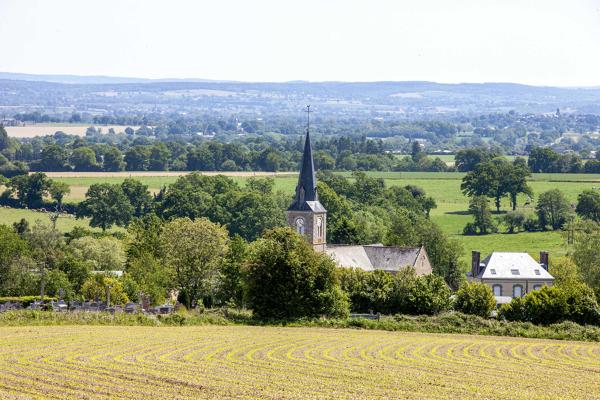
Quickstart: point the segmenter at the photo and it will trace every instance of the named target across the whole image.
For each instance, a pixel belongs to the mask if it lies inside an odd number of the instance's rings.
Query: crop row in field
[[[592,399],[600,397],[600,344],[471,336],[302,328],[215,326],[182,328],[72,326],[68,327],[34,327],[0,328],[0,398],[194,398],[339,399],[424,398],[433,399],[460,398],[479,399],[501,398],[522,399]]]

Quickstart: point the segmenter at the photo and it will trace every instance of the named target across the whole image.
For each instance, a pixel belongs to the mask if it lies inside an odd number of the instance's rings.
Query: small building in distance
[[[491,287],[498,304],[509,303],[514,297],[521,297],[534,290],[539,289],[544,286],[551,286],[555,279],[548,271],[548,265],[549,257],[547,252],[540,252],[540,262],[535,261],[528,253],[493,252],[481,261],[479,252],[472,251],[472,268],[466,277],[471,281],[478,281],[486,284]]]

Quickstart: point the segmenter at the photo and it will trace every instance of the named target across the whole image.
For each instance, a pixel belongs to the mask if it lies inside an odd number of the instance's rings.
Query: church
[[[299,177],[294,200],[286,212],[287,223],[307,240],[317,251],[326,253],[334,260],[339,267],[350,268],[358,268],[367,271],[383,270],[390,273],[396,273],[402,269],[410,266],[414,267],[418,275],[432,274],[432,269],[425,247],[405,247],[385,246],[381,244],[363,245],[327,245],[327,211],[318,199],[317,182],[312,153],[309,128],[307,131],[304,149]]]

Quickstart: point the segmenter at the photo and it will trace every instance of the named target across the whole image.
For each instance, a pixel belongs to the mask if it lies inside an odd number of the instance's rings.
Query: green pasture
[[[468,198],[461,193],[460,186],[464,173],[404,172],[369,172],[368,175],[383,178],[388,186],[398,185],[403,186],[411,184],[422,188],[436,200],[437,208],[432,211],[431,218],[447,233],[461,242],[465,249],[465,262],[471,250],[478,250],[486,254],[492,251],[527,251],[534,255],[543,250],[547,250],[554,256],[567,254],[568,249],[560,232],[544,232],[509,234],[503,233],[481,236],[462,236],[462,230],[465,224],[471,220],[471,216],[467,214]],[[564,192],[568,199],[574,204],[579,193],[586,189],[600,187],[600,174],[534,174],[529,181],[534,193],[534,200],[539,193],[556,188]],[[67,201],[76,202],[83,200],[88,187],[93,183],[121,183],[125,177],[72,177],[55,179],[71,185],[72,191]],[[0,223],[13,223],[24,217],[32,221],[36,219],[49,220],[46,214],[25,210],[0,209]],[[136,177],[155,192],[164,186],[172,183],[178,178],[173,176]],[[298,178],[292,175],[274,177],[276,189],[292,194]],[[59,229],[66,231],[78,225],[83,226],[87,225],[86,220],[61,219],[58,223]],[[519,199],[519,209],[526,213],[534,213],[534,202],[525,206],[526,198],[522,195]],[[247,181],[248,177],[231,177],[242,186]],[[506,212],[509,208],[508,200],[504,199],[501,212]],[[340,173],[345,176],[350,176],[350,173]]]

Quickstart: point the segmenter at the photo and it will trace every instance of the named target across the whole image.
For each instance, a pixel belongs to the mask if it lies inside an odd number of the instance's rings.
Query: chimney
[[[545,251],[541,251],[540,254],[539,260],[540,264],[546,270],[548,270],[549,266],[549,253]]]
[[[476,251],[472,251],[472,275],[474,279],[478,276],[480,269],[480,252]]]

